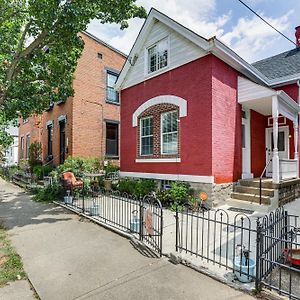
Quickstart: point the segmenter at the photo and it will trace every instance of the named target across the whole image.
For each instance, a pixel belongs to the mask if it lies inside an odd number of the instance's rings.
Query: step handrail
[[[262,179],[268,167],[272,160],[272,157],[271,157],[266,164],[260,176],[259,181],[259,199],[260,197],[259,203],[261,206],[262,202]]]

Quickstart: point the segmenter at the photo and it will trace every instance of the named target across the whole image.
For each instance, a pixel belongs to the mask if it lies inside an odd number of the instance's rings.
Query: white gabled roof
[[[250,79],[258,83],[268,86],[271,86],[277,83],[270,80],[254,67],[243,59],[227,46],[215,37],[208,39],[206,39],[172,19],[164,14],[153,8],[152,7],[144,23],[133,46],[120,74],[117,82],[115,86],[117,90],[121,90],[125,79],[131,67],[131,61],[141,50],[153,25],[156,21],[160,21],[198,46],[208,53],[211,53]]]

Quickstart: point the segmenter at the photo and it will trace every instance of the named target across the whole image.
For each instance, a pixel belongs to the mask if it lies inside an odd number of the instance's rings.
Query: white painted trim
[[[181,162],[181,158],[145,158],[143,159],[136,159],[135,162],[138,163],[179,163]]]
[[[147,109],[151,107],[152,106],[160,104],[173,104],[179,107],[179,117],[183,117],[187,116],[187,101],[180,97],[172,95],[162,95],[150,99],[145,102],[140,106],[139,106],[133,114],[132,119],[132,126],[135,127],[137,126],[137,120],[139,115]]]
[[[243,179],[248,178],[253,178],[253,174],[251,172],[251,132],[250,128],[251,122],[250,115],[250,110],[245,108],[242,108],[245,113],[246,117],[247,118],[242,118],[242,127],[244,124],[245,128],[245,148],[242,147],[242,177]]]
[[[141,123],[142,125],[142,120],[148,119],[152,119],[153,121],[153,116],[146,116],[148,117],[144,117],[140,119],[140,125],[139,123],[140,128],[139,133],[139,146],[140,144],[139,154],[140,156],[144,156],[153,155],[153,153],[146,154],[142,154],[142,128]],[[152,132],[153,141],[154,140],[154,136]],[[154,127],[154,124],[152,120],[153,125]],[[149,136],[151,135],[147,136],[147,137],[151,137]]]
[[[183,181],[189,182],[206,183],[210,183],[210,184],[214,183],[214,176],[197,176],[193,175],[173,174],[169,174],[149,173],[129,172],[120,171],[120,176],[123,177],[131,177],[138,178],[157,179],[162,180]]]

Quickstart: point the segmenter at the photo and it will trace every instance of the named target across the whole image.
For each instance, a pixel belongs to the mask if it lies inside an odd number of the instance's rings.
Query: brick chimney
[[[298,26],[294,29],[296,30],[295,34],[297,47],[300,47],[300,26]]]

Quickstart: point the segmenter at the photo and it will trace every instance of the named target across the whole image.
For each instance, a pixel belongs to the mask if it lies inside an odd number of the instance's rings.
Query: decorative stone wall
[[[300,197],[300,182],[298,181],[294,181],[289,184],[285,185],[281,185],[278,189],[279,200],[278,198],[279,207],[280,206],[282,206],[290,202],[291,202]]]

